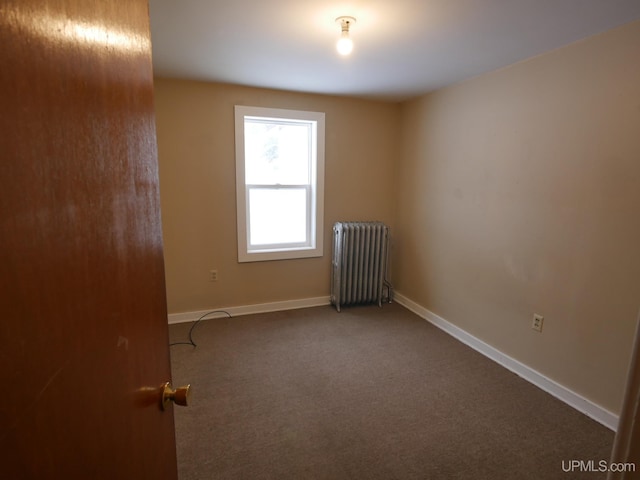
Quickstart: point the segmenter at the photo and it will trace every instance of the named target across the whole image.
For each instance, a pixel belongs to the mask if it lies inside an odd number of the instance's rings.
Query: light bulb
[[[349,28],[357,20],[353,17],[347,16],[337,17],[336,21],[341,27],[341,36],[336,45],[337,50],[339,54],[344,56],[348,55],[352,52],[353,48],[353,42],[349,36]]]
[[[352,52],[353,48],[353,42],[348,35],[343,35],[338,41],[336,47],[339,54],[344,55],[348,55]]]

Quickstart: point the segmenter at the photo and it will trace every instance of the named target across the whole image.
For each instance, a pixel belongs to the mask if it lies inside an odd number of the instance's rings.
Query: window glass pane
[[[245,176],[246,184],[271,185],[292,185],[309,184],[310,178],[311,123],[287,123],[274,121],[245,119]]]
[[[307,189],[303,188],[269,189],[251,188],[249,192],[250,229],[249,242],[251,246],[278,244],[307,243]]]

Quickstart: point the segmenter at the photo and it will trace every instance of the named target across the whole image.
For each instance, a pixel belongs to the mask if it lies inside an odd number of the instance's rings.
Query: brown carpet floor
[[[605,479],[606,474],[595,472],[564,472],[571,460],[608,460],[614,433],[476,352],[397,304],[346,308],[339,314],[330,306],[204,321],[192,333],[197,346],[172,346],[173,385],[192,383],[191,407],[174,409],[175,415],[180,479],[386,479],[519,479]],[[171,341],[186,341],[191,323],[170,326]]]

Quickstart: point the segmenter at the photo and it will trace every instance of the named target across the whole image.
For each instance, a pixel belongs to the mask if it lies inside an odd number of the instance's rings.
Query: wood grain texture
[[[0,90],[1,94],[0,139],[3,155],[0,165],[0,249],[2,261],[0,308],[5,316],[0,326],[2,383],[7,389],[0,415],[0,447],[9,460],[7,478],[176,478],[173,412],[162,413],[154,399],[160,385],[170,379],[160,213],[148,9],[147,1],[9,0],[0,5]]]

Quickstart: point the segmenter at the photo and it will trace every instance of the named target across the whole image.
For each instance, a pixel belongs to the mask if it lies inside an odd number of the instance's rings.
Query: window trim
[[[235,105],[235,144],[236,166],[236,203],[238,258],[238,262],[249,262],[318,257],[323,256],[324,191],[325,135],[325,113],[317,112],[245,106]],[[249,249],[249,226],[248,197],[250,189],[253,185],[247,185],[245,181],[245,150],[244,127],[245,117],[255,117],[278,120],[301,121],[307,121],[315,123],[315,146],[316,154],[311,168],[310,189],[310,222],[307,226],[310,236],[310,246],[288,245],[284,244],[264,246],[258,249]],[[291,188],[289,184],[281,188]],[[277,188],[276,186],[266,187]],[[301,187],[296,185],[292,187]]]

